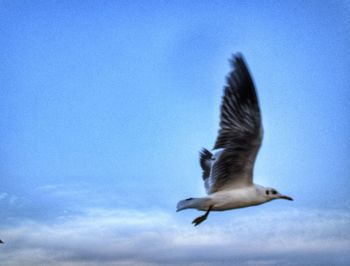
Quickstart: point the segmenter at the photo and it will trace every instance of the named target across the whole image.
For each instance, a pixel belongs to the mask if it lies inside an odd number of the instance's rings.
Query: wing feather
[[[220,123],[220,128],[214,149],[223,149],[223,151],[213,164],[211,170],[208,182],[209,186],[208,192],[211,193],[233,187],[246,186],[252,184],[253,168],[256,157],[262,141],[262,130],[261,115],[256,90],[248,69],[241,54],[237,54],[233,58],[231,62],[233,69],[227,78],[227,84],[224,89],[224,94],[222,99]]]

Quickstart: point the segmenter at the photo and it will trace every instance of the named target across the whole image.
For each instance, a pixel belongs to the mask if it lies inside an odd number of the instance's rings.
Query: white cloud
[[[0,192],[0,202],[4,204],[9,205],[12,207],[20,207],[21,205],[17,196],[16,195],[12,195],[6,192],[2,192],[1,194]]]
[[[45,184],[47,185],[43,185],[36,188],[36,190],[42,191],[45,192],[49,192],[54,191],[60,187],[58,185],[50,184]]]
[[[76,197],[80,195],[83,195],[88,193],[88,191],[82,183],[79,187],[65,186],[67,185],[57,184],[47,184],[37,187],[36,190],[39,191],[44,194],[57,197]]]
[[[8,195],[9,194],[5,192],[1,192],[3,193],[0,193],[0,201],[6,199]]]
[[[18,198],[16,196],[12,195],[9,199],[9,203],[12,205],[13,205],[17,202]]]
[[[29,221],[23,222],[19,225],[2,227],[2,237],[6,244],[1,247],[0,260],[3,266],[22,265],[77,265],[186,265],[286,265],[335,265],[348,265],[350,261],[349,253],[350,249],[350,213],[338,211],[321,212],[314,210],[298,210],[266,213],[260,212],[246,216],[235,217],[215,224],[208,222],[194,228],[188,221],[182,222],[180,214],[172,214],[160,211],[113,210],[93,209],[79,215],[62,217],[53,223],[45,224]]]

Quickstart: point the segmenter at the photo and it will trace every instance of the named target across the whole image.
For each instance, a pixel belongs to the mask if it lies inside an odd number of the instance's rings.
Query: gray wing
[[[253,168],[256,156],[261,145],[262,137],[262,128],[261,117],[258,100],[254,85],[248,69],[241,54],[237,54],[231,61],[233,69],[227,78],[227,84],[224,90],[224,94],[221,107],[220,130],[215,144],[214,149],[223,149],[213,163],[208,181],[208,193],[211,193],[229,188],[246,186],[252,184]]]

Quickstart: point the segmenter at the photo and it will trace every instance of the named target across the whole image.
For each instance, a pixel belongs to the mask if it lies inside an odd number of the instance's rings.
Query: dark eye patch
[[[277,191],[276,190],[272,190],[272,194],[275,194],[273,195],[277,194]]]
[[[265,191],[266,195],[269,195],[269,191],[267,190]]]

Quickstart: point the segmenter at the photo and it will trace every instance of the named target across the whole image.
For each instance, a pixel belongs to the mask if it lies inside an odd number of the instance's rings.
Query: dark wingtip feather
[[[239,53],[233,54],[231,61],[231,65],[233,69],[229,75],[227,79],[228,79],[228,84],[230,85],[232,80],[236,81],[236,85],[239,92],[243,98],[248,99],[250,99],[255,106],[258,107],[258,99],[253,80],[246,62],[244,57],[242,53],[238,52]],[[235,88],[230,88],[233,89]]]
[[[209,177],[210,173],[210,166],[208,165],[208,161],[210,161],[212,157],[212,153],[206,149],[204,148],[203,148],[200,153],[200,165],[203,171],[203,176],[202,176],[204,180]]]
[[[225,85],[224,92],[222,99],[221,110],[220,129],[218,138],[213,149],[225,147],[234,136],[230,130],[231,126],[235,124],[244,123],[245,119],[246,119],[245,114],[242,110],[242,106],[249,106],[256,114],[260,114],[258,99],[254,84],[249,70],[242,53],[239,52],[232,55],[230,62],[232,69],[226,78],[227,85]]]
[[[240,76],[244,77],[246,80],[244,81],[248,81],[252,84],[249,85],[253,85],[253,84],[250,72],[245,59],[242,53],[235,53],[237,54],[233,54],[233,56],[231,60],[230,61],[233,69],[229,76],[231,76],[236,73]]]
[[[200,164],[203,170],[204,170],[205,167],[206,169],[206,163],[205,163],[206,161],[211,159],[212,157],[212,153],[206,149],[204,147],[200,152]]]
[[[239,67],[244,66],[246,67],[246,62],[242,53],[241,52],[237,52],[237,53],[232,54],[231,59],[230,57],[229,62],[231,66],[233,69],[233,71]]]
[[[233,64],[234,63],[238,60],[246,61],[244,59],[244,58],[243,54],[240,52],[235,52],[237,53],[232,54],[232,59],[230,60]]]

